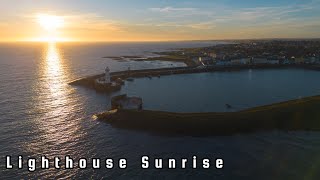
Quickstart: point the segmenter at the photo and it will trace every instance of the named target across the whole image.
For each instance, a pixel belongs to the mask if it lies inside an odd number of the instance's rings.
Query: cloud
[[[234,9],[230,9],[226,11],[228,15],[227,15],[220,17],[220,20],[231,21],[254,21],[263,23],[267,23],[269,21],[277,20],[282,19],[284,20],[289,19],[293,17],[297,14],[301,14],[299,16],[302,20],[304,17],[302,14],[316,9],[318,4],[316,4],[313,2],[310,3],[298,4],[284,6],[272,7],[260,7],[250,8]]]
[[[195,29],[204,30],[209,30],[215,28],[217,26],[216,23],[212,22],[200,22],[202,23],[197,23],[191,24],[188,26]]]
[[[70,21],[73,28],[101,31],[106,31],[120,33],[127,32],[129,33],[138,31],[148,31],[148,29],[155,32],[159,29],[159,33],[170,31],[189,32],[190,34],[203,33],[225,33],[225,31],[232,32],[250,32],[250,34],[256,29],[260,31],[264,28],[263,32],[272,32],[280,29],[284,30],[285,28],[296,27],[302,28],[306,25],[311,28],[318,27],[318,22],[311,16],[308,20],[306,17],[296,14],[299,14],[319,9],[319,0],[308,3],[296,4],[289,4],[285,6],[273,6],[267,7],[267,6],[251,8],[236,8],[223,6],[223,8],[218,6],[205,8],[187,7],[174,7],[172,6],[148,8],[148,11],[140,11],[140,13],[148,13],[139,15],[144,15],[148,18],[138,19],[133,21],[119,20],[111,20],[106,17],[96,13],[78,14],[64,16]],[[306,24],[306,21],[312,21],[312,24]]]
[[[166,22],[168,23],[162,23],[156,24],[156,26],[161,27],[170,27],[181,28],[185,28],[199,30],[205,30],[214,29],[212,28],[216,27],[215,23],[211,22],[206,22],[192,23],[188,23],[180,24],[173,22],[168,22],[170,23]]]
[[[204,9],[189,7],[176,7],[169,6],[165,7],[159,7],[149,8],[148,10],[154,13],[158,13],[156,15],[161,18],[161,16],[169,17],[174,18],[185,18],[189,16],[198,17],[200,18],[202,16],[211,16],[215,14],[215,10],[209,9],[204,10]]]
[[[149,8],[149,10],[156,12],[166,13],[173,12],[188,12],[198,10],[194,8],[176,8],[168,6],[169,7],[157,8]]]
[[[218,23],[230,22],[241,23],[259,23],[271,21],[280,19],[284,19],[289,18],[299,13],[304,13],[316,9],[320,9],[319,4],[320,0],[314,0],[308,3],[294,4],[283,6],[266,7],[244,8],[235,8],[223,6],[223,7],[216,6],[209,8],[179,8],[169,6],[165,7],[149,8],[152,12],[161,13],[164,15],[159,14],[153,18],[155,19],[172,18],[168,21],[193,21],[197,21],[206,19],[209,23],[213,21],[217,24]]]
[[[68,28],[78,29],[97,30],[101,31],[104,30],[121,32],[124,31],[124,23],[117,21],[105,18],[105,17],[95,13],[88,13],[86,14],[78,14],[66,15],[64,16],[67,27]]]

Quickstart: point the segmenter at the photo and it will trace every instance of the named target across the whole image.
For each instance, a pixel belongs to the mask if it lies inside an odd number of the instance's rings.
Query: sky
[[[58,40],[83,41],[153,41],[198,40],[240,39],[267,38],[320,38],[320,0],[197,0],[0,0],[0,41],[15,41],[44,40],[51,37]],[[57,17],[64,22],[53,30],[46,29],[39,21],[39,14]],[[46,24],[54,23],[50,18]]]

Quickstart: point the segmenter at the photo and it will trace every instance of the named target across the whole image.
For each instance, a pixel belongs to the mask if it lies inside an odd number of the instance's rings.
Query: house
[[[295,62],[289,59],[284,59],[283,61],[282,59],[282,64],[289,65],[290,64],[294,64]]]
[[[261,57],[254,57],[253,60],[253,64],[268,64],[268,62],[267,58]]]
[[[310,56],[305,58],[305,63],[308,64],[315,64],[317,62],[317,58],[314,56]]]
[[[192,61],[197,65],[202,65],[199,60],[199,57],[192,57]]]
[[[211,57],[207,56],[202,56],[198,58],[198,62],[199,60],[200,64],[205,65],[212,65],[213,63],[213,59]]]
[[[213,52],[207,54],[212,58],[217,58],[217,54]]]
[[[232,65],[231,61],[227,60],[217,60],[216,62],[216,66],[228,66]]]
[[[217,60],[225,60],[226,59],[226,55],[225,55],[221,53],[219,54],[217,54],[216,57]]]
[[[320,56],[319,56],[317,57],[316,58],[316,64],[320,64]]]
[[[238,59],[232,59],[231,62],[232,65],[245,65],[250,64],[250,58],[240,58]]]
[[[294,64],[304,64],[305,62],[305,58],[303,57],[296,57],[294,62],[296,63]]]
[[[273,65],[277,64],[280,64],[280,60],[274,59],[270,59],[272,60],[268,60],[268,64],[275,64]]]

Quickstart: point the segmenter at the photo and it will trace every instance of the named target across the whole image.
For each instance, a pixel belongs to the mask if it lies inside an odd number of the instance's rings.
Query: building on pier
[[[101,84],[102,84],[106,85],[111,84],[111,80],[110,71],[109,67],[107,66],[105,70],[105,74],[104,76],[97,79],[96,78],[96,83]]]
[[[101,77],[96,79],[94,85],[95,89],[101,91],[111,91],[109,92],[120,90],[123,83],[122,83],[119,81],[112,82],[111,79],[110,70],[108,66],[107,66],[105,70],[105,72],[104,76]]]

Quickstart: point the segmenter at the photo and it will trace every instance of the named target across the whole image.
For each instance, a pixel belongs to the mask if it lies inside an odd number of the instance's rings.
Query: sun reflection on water
[[[58,103],[52,105],[57,105],[62,103],[58,101],[64,101],[68,100],[66,95],[67,91],[66,83],[63,83],[66,81],[67,77],[65,69],[65,63],[63,57],[60,53],[60,52],[55,43],[49,43],[48,45],[46,54],[45,59],[45,63],[43,64],[45,71],[44,70],[44,75],[46,78],[47,83],[47,87],[50,91],[50,92],[49,96],[57,98],[51,103]]]
[[[46,56],[46,67],[47,75],[53,77],[61,76],[63,72],[62,70],[61,59],[60,55],[55,43],[49,43],[48,46]]]
[[[82,141],[81,140],[86,134],[81,125],[81,121],[78,120],[82,118],[81,109],[82,109],[78,99],[74,92],[75,90],[67,84],[69,77],[68,67],[67,62],[57,44],[50,42],[43,52],[43,57],[38,64],[38,78],[34,85],[33,89],[36,94],[36,98],[33,103],[34,105],[33,111],[34,117],[31,122],[33,127],[35,128],[36,137],[32,142],[25,145],[25,148],[28,154],[39,154],[46,155],[49,159],[58,156],[62,157],[66,155],[77,157],[83,154],[81,150],[77,148]]]
[[[45,91],[41,97],[42,101],[41,100],[42,105],[45,105],[45,112],[44,116],[45,120],[41,122],[42,126],[40,127],[49,135],[48,140],[55,143],[57,145],[61,145],[70,141],[73,137],[77,137],[76,132],[79,128],[79,124],[71,118],[72,113],[74,106],[73,100],[70,96],[73,90],[69,88],[67,84],[67,75],[65,59],[64,60],[63,55],[55,43],[49,43],[47,49],[46,54],[43,65],[44,72],[45,81],[43,90]]]

